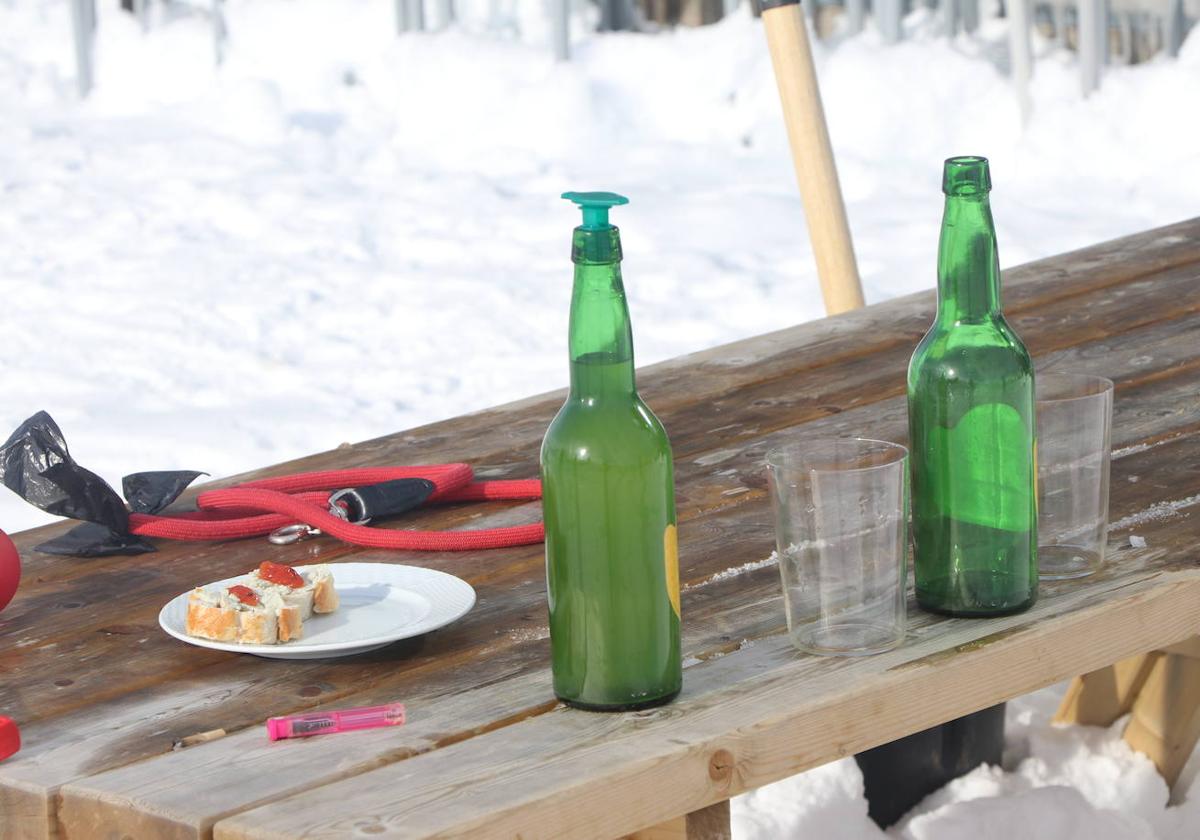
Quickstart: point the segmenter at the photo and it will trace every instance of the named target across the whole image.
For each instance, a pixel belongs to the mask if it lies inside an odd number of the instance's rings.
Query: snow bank
[[[646,363],[822,315],[815,276],[760,25],[744,12],[714,27],[655,35],[587,35],[578,19],[574,61],[552,63],[539,10],[530,4],[462,4],[468,24],[452,31],[395,38],[388,0],[228,0],[228,60],[215,71],[208,22],[199,12],[159,21],[147,36],[112,4],[101,4],[96,91],[86,104],[74,101],[67,6],[60,0],[0,2],[0,250],[6,316],[0,428],[9,429],[40,407],[59,418],[78,458],[110,479],[140,469],[193,468],[223,475],[499,403],[564,384],[571,209],[556,197],[565,188],[616,188],[633,199],[620,213],[639,362]],[[1071,58],[1040,45],[1033,123],[1022,132],[1010,84],[989,59],[1001,40],[938,40],[920,14],[910,17],[913,39],[886,49],[871,32],[816,53],[868,298],[875,300],[931,286],[940,207],[939,162],[951,153],[981,152],[993,158],[1002,260],[1008,265],[1194,215],[1200,188],[1200,109],[1183,107],[1200,87],[1200,39],[1190,39],[1180,60],[1110,71],[1098,96],[1079,101]],[[14,531],[46,519],[7,495],[0,502],[0,526]]]
[[[1050,720],[1065,686],[1055,686],[1008,703],[1004,768],[984,765],[933,793],[885,833],[868,819],[861,772],[852,758],[834,762],[734,799],[731,808],[735,840],[777,840],[811,838],[830,840],[1014,840],[1193,840],[1200,832],[1200,788],[1192,771],[1179,784],[1180,805],[1168,807],[1168,789],[1148,758],[1131,750],[1121,738],[1124,719],[1108,728],[1051,725]],[[1200,750],[1191,765],[1200,764]]]
[[[44,407],[60,421],[79,460],[113,481],[134,470],[190,468],[229,474],[563,386],[573,210],[556,198],[563,189],[615,189],[633,199],[619,214],[639,362],[646,363],[821,316],[814,269],[760,25],[744,12],[716,26],[655,35],[590,35],[577,15],[575,57],[567,66],[552,63],[539,4],[460,2],[466,25],[442,33],[394,37],[391,0],[226,0],[231,37],[225,65],[214,71],[210,29],[199,11],[159,21],[147,36],[111,3],[101,3],[96,92],[87,103],[75,102],[68,8],[62,0],[0,0],[0,284],[4,307],[0,431]],[[873,301],[932,286],[940,210],[940,161],[951,154],[980,153],[992,158],[1002,263],[1011,265],[1196,215],[1200,176],[1200,36],[1192,35],[1178,60],[1108,70],[1100,93],[1081,101],[1073,57],[1038,42],[1031,123],[1022,129],[1012,88],[1002,72],[1003,23],[986,23],[980,39],[939,40],[927,14],[909,16],[910,40],[885,48],[872,31],[815,52],[867,297]],[[1008,769],[982,768],[930,797],[890,834],[915,840],[1195,838],[1200,830],[1195,761],[1181,786],[1191,798],[1169,809],[1162,780],[1112,732],[1051,728],[1045,693],[1011,703]],[[733,808],[738,838],[874,838],[856,765],[844,760],[737,799]],[[0,527],[15,531],[47,519],[7,494],[0,498]]]

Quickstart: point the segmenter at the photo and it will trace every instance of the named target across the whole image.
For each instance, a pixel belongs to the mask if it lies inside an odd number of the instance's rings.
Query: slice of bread
[[[236,611],[239,618],[239,630],[237,642],[244,644],[274,644],[281,640],[279,631],[281,623],[278,617],[278,613],[265,604],[261,604],[256,608],[252,607]]]
[[[281,606],[278,613],[278,622],[279,642],[285,642],[300,638],[303,634],[303,625],[298,608],[293,606]]]
[[[189,593],[186,621],[186,632],[191,635],[216,641],[246,644],[275,644],[302,638],[303,621],[314,612],[327,613],[336,610],[339,605],[331,571],[323,564],[302,575],[304,586],[293,588],[263,580],[256,570],[236,584],[248,587],[258,596],[258,603],[246,604],[227,589],[217,592],[198,588]]]
[[[333,581],[332,573],[327,565],[322,564],[314,567],[306,574],[306,578],[311,581],[314,594],[314,611],[319,614],[332,613],[341,605]]]
[[[269,593],[277,594],[285,605],[298,609],[301,620],[308,620],[315,612],[319,614],[334,612],[340,604],[333,583],[332,573],[327,565],[321,564],[310,568],[302,573],[298,573],[304,584],[299,587],[293,587],[263,579],[257,569],[250,573],[244,583],[264,597]]]
[[[186,632],[190,635],[222,642],[236,642],[238,635],[238,614],[233,608],[222,604],[219,597],[215,597],[201,588],[196,588],[189,594],[186,622]]]
[[[227,592],[212,593],[198,587],[189,595],[186,628],[187,634],[217,641],[250,644],[275,644],[278,640],[278,624],[277,611],[266,607],[262,604],[247,606]]]

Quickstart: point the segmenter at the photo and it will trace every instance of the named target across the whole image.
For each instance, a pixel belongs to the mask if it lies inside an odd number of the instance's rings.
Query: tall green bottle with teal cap
[[[573,231],[574,284],[569,326],[570,388],[567,400],[549,427],[541,451],[550,631],[554,693],[571,706],[597,710],[628,710],[669,702],[681,689],[680,612],[672,453],[664,428],[636,392],[631,329],[620,269],[622,253],[618,229],[608,222],[609,207],[628,203],[626,198],[610,193],[565,193],[583,211],[583,224]]]
[[[960,157],[945,161],[943,187],[946,199],[938,256],[938,304],[935,322],[912,355],[908,375],[915,583],[918,602],[926,610],[958,616],[990,616],[1018,612],[1034,604],[1038,585],[1034,373],[1029,353],[1002,315],[996,236],[989,203],[990,177],[986,158]]]

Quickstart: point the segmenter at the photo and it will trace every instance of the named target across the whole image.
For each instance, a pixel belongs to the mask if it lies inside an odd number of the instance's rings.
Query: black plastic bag
[[[145,514],[155,514],[169,506],[197,477],[208,474],[196,471],[148,471],[125,476],[122,480],[124,496],[133,512]]]
[[[156,548],[143,538],[134,535],[117,533],[106,527],[95,523],[85,522],[62,535],[36,546],[35,550],[42,553],[54,555],[86,557],[100,557],[118,555],[134,555],[156,552]]]
[[[37,546],[35,550],[49,554],[93,557],[120,554],[140,554],[156,551],[151,543],[129,532],[129,511],[120,496],[100,477],[76,463],[70,454],[60,429],[48,413],[41,411],[23,422],[0,449],[0,478],[4,485],[31,504],[51,514],[85,521],[81,525],[61,536]],[[174,501],[187,486],[203,473],[192,471],[156,471],[131,474],[123,479],[123,489],[133,511],[148,514],[157,513]]]
[[[103,479],[77,464],[70,455],[63,434],[48,413],[41,411],[23,422],[0,449],[0,478],[6,486],[29,503],[50,514],[102,524],[117,533],[128,533],[128,512],[122,499]]]

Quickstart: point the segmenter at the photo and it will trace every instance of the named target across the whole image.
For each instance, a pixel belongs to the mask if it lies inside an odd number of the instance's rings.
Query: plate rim
[[[217,641],[189,635],[170,626],[167,621],[167,611],[177,602],[185,600],[195,588],[206,588],[242,578],[246,573],[211,581],[191,588],[168,600],[158,612],[159,627],[169,635],[188,644],[228,652],[254,654],[269,652],[276,655],[270,658],[314,658],[310,654],[342,652],[349,655],[369,647],[378,648],[394,642],[432,632],[456,621],[473,609],[478,597],[474,587],[461,577],[441,570],[400,563],[371,563],[357,561],[345,563],[309,564],[293,566],[299,572],[318,565],[328,565],[331,569],[351,567],[382,567],[412,571],[434,578],[443,577],[453,581],[452,585],[465,587],[466,598],[463,606],[415,633],[407,632],[409,627],[420,626],[420,621],[380,636],[374,636],[348,641],[311,644],[244,644]],[[299,655],[292,657],[277,655],[288,650]],[[431,602],[426,594],[417,593]]]

